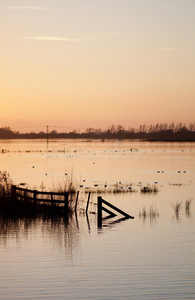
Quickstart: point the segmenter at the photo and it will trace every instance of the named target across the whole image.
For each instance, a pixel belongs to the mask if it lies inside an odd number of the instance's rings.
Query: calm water
[[[87,141],[59,140],[53,141],[48,144],[44,141],[23,141],[0,141],[0,170],[7,170],[16,184],[25,183],[30,187],[52,189],[57,186],[63,186],[72,177],[80,191],[80,202],[78,212],[67,223],[61,218],[57,220],[45,218],[17,220],[1,220],[0,225],[0,299],[169,299],[195,299],[195,221],[195,143],[150,143],[135,141],[97,141],[91,142]],[[88,187],[102,190],[102,197],[135,217],[135,219],[119,222],[120,218],[104,220],[102,228],[97,227],[97,193],[92,194],[88,217],[81,210],[86,207],[87,194],[81,192]],[[103,193],[105,184],[108,190],[116,184],[124,189],[130,186],[134,192],[117,194],[109,193]],[[144,194],[140,192],[141,187],[149,185],[158,187],[158,193]],[[157,211],[156,215],[143,217],[140,213],[145,208],[147,214],[151,207]],[[175,214],[173,207],[177,202],[182,202],[182,206],[179,216]],[[185,209],[185,204],[188,199],[192,200],[189,211]]]

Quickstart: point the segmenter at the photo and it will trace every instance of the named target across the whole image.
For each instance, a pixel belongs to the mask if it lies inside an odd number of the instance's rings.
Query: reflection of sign
[[[109,215],[103,219],[111,218],[117,216],[115,212],[117,212],[125,217],[122,218],[125,219],[129,219],[129,218],[133,219],[135,218],[126,213],[121,210],[115,206],[106,201],[100,196],[98,198],[98,226],[102,226],[102,211],[104,211]],[[106,206],[112,209],[114,212],[105,207]],[[104,207],[103,205],[104,203]]]

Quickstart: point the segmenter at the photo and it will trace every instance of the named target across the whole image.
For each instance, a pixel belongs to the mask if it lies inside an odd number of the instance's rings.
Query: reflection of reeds
[[[5,215],[0,217],[0,239],[4,238],[3,239],[4,245],[9,241],[11,235],[11,240],[17,239],[17,241],[24,238],[26,239],[30,238],[32,233],[39,228],[40,228],[43,236],[49,236],[50,243],[56,245],[60,248],[65,249],[67,254],[68,253],[71,257],[74,253],[73,248],[78,242],[78,235],[77,233],[78,229],[78,225],[74,218],[69,218],[68,223],[63,215],[54,214],[49,212],[45,212],[43,213],[39,213],[35,215],[23,216],[11,216]]]
[[[147,217],[151,219],[155,219],[155,218],[159,217],[159,213],[157,209],[152,204],[149,209],[148,208],[148,212],[144,206],[140,212],[139,210],[139,217],[144,219],[148,218]]]

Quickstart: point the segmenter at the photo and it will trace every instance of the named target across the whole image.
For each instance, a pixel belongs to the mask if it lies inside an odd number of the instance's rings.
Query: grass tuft
[[[149,209],[147,211],[145,207],[144,206],[140,212],[139,210],[139,217],[145,219],[148,217],[148,218],[153,219],[157,218],[160,215],[157,209],[157,208],[152,205],[151,205]]]
[[[189,199],[187,199],[185,203],[185,211],[188,216],[190,213],[190,209],[191,203],[193,199],[191,198]]]
[[[173,207],[176,217],[179,218],[179,214],[181,209],[182,209],[182,202],[176,202],[175,204],[171,203],[172,208]]]
[[[158,191],[158,190],[157,186],[151,186],[153,187],[147,186],[145,186],[141,188],[140,191],[142,193],[157,193]]]

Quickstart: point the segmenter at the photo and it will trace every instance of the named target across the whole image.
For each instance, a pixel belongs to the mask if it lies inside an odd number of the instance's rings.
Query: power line
[[[62,126],[50,125],[47,125],[43,126],[24,126],[20,127],[22,126],[18,127],[19,126],[15,127],[16,126],[12,127],[15,129],[18,128],[18,129],[22,128],[20,129],[25,128],[23,129],[28,128],[45,128],[47,126],[51,127],[54,128],[52,127],[58,128],[62,128],[77,129],[86,129],[86,127],[84,128],[78,127],[80,128],[76,127],[68,127]]]

